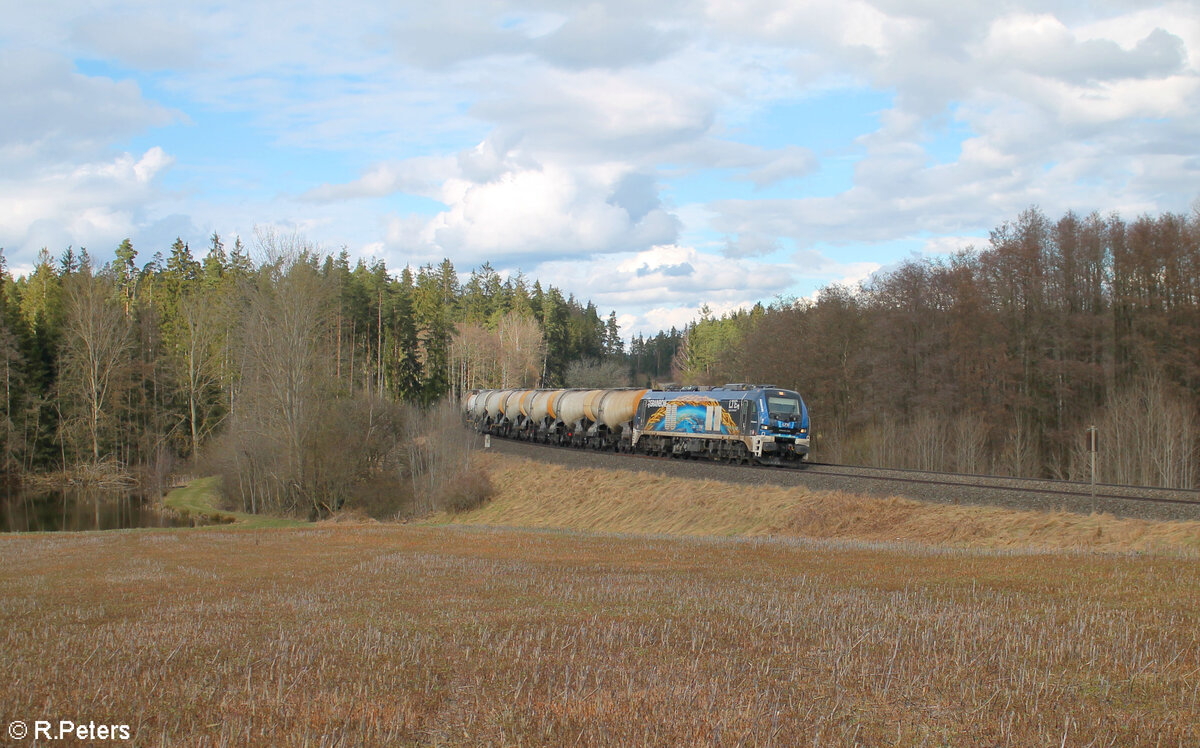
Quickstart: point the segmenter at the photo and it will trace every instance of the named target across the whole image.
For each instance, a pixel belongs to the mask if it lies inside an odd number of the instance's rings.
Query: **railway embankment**
[[[646,468],[564,464],[558,452],[541,460],[528,457],[539,452],[515,449],[507,444],[483,456],[483,466],[490,472],[496,495],[485,506],[465,513],[440,515],[433,521],[461,524],[565,529],[596,532],[706,536],[797,537],[970,549],[1142,553],[1194,556],[1200,554],[1200,522],[1152,520],[1117,516],[1103,512],[1083,513],[1054,509],[1034,510],[972,504],[958,504],[763,483],[752,483],[709,478],[701,465],[692,463],[694,478]]]

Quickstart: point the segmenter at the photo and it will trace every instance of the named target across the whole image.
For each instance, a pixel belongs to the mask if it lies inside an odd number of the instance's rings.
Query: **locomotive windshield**
[[[799,418],[801,411],[801,407],[799,401],[795,398],[780,396],[768,396],[768,410],[771,417],[780,420],[795,420]]]

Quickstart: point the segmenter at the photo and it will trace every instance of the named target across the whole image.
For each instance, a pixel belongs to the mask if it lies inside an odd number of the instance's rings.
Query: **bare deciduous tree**
[[[457,391],[461,393],[474,388],[488,388],[531,387],[537,383],[545,355],[545,344],[541,329],[536,320],[512,310],[501,318],[497,330],[491,331],[478,324],[462,324],[453,337],[450,349],[451,368],[455,373]]]
[[[530,387],[537,381],[545,354],[545,344],[542,332],[536,321],[515,311],[510,311],[501,319],[498,330],[498,349],[501,387]]]
[[[64,356],[64,375],[60,377],[61,394],[83,423],[89,439],[93,463],[100,462],[104,432],[113,416],[112,407],[119,401],[118,392],[124,385],[132,343],[129,328],[122,308],[112,301],[115,295],[109,281],[86,273],[77,273],[69,277],[66,285]]]
[[[222,343],[231,313],[211,295],[203,296],[197,293],[189,293],[180,298],[177,312],[175,341],[177,380],[187,400],[191,450],[193,462],[197,459],[201,440],[211,426],[208,422],[208,402],[221,385],[223,357]]]
[[[604,388],[629,386],[629,374],[627,369],[619,360],[608,358],[606,359],[583,359],[571,363],[567,368],[565,376],[566,386],[574,388]]]
[[[332,293],[301,250],[297,255],[282,259],[271,272],[273,282],[261,284],[248,295],[243,337],[243,380],[239,405],[240,419],[261,431],[261,437],[278,446],[276,463],[270,467],[277,500],[289,509],[317,500],[305,491],[305,445],[316,426],[321,400],[330,379],[329,356],[321,349],[328,339],[325,329],[329,322]]]

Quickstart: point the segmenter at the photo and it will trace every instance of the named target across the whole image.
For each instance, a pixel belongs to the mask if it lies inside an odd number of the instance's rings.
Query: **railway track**
[[[949,486],[965,486],[983,488],[1018,489],[1034,494],[1114,501],[1129,501],[1158,503],[1200,507],[1200,491],[1196,490],[1102,484],[1097,484],[1094,488],[1088,483],[1075,481],[1044,479],[1025,479],[974,474],[959,474],[889,468],[869,468],[828,463],[808,463],[805,469],[822,474],[883,480],[904,483]]]
[[[492,438],[492,450],[531,459],[577,467],[649,471],[674,476],[758,485],[800,486],[817,490],[832,490],[879,496],[898,496],[941,503],[987,505],[1029,510],[1058,510],[1079,513],[1105,512],[1119,516],[1159,520],[1200,520],[1200,491],[1097,484],[1094,498],[1089,483],[850,466],[826,463],[807,463],[803,470],[751,465],[737,466],[705,461],[619,454]]]

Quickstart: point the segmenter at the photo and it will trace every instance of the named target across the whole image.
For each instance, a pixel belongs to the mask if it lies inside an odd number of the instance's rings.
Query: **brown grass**
[[[1144,552],[1194,556],[1200,551],[1200,522],[1156,522],[1095,514],[1088,516],[1058,511],[1034,512],[980,506],[928,503],[899,498],[882,499],[837,492],[680,479],[639,471],[576,469],[490,453],[483,458],[495,490],[492,501],[475,511],[434,517],[433,522],[550,528],[629,533],[736,536],[785,536],[928,544],[955,548],[1002,549],[1083,550],[1103,552]]]
[[[1,718],[130,723],[136,745],[755,745],[1196,745],[1200,740],[1200,561],[1151,557],[880,550],[849,542],[655,538],[447,527],[327,526],[309,529],[111,532],[0,537]]]

